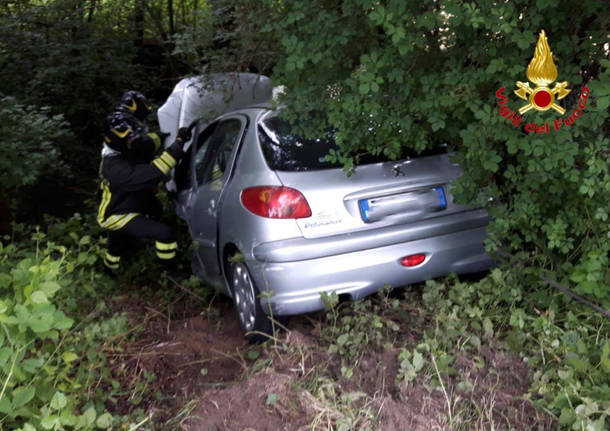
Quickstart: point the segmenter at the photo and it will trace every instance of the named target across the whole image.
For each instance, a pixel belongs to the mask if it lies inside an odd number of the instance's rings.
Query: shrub
[[[111,374],[104,347],[108,340],[127,331],[127,321],[124,315],[107,316],[104,303],[97,293],[97,287],[104,279],[92,267],[99,261],[101,250],[88,235],[77,237],[77,245],[68,247],[49,240],[44,233],[35,232],[30,240],[0,244],[0,424],[3,428],[27,431],[38,429],[79,429],[109,428],[121,420],[105,411],[105,404],[117,391],[118,385],[112,389]],[[91,312],[83,312],[78,310],[90,308],[83,305],[90,306]],[[66,231],[66,237],[72,239]]]

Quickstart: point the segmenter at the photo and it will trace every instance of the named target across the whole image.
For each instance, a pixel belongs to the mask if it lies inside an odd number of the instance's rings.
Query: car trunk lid
[[[468,208],[454,203],[450,191],[450,182],[461,174],[457,164],[452,163],[446,153],[396,162],[385,162],[358,166],[354,174],[349,178],[341,168],[305,171],[307,172],[275,171],[283,185],[297,189],[305,196],[311,208],[312,217],[295,220],[305,238],[313,238],[379,228],[392,225],[410,223],[463,211]]]

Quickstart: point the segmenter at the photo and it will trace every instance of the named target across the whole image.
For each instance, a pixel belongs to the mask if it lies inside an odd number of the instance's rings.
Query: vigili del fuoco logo
[[[523,114],[533,109],[539,111],[547,111],[551,109],[564,116],[566,110],[558,102],[571,92],[566,81],[558,82],[551,88],[552,83],[556,81],[558,74],[544,30],[539,33],[538,41],[534,52],[534,56],[530,62],[526,73],[528,80],[536,86],[532,88],[528,82],[516,81],[517,89],[513,91],[518,97],[529,102],[518,109],[518,114],[510,109],[507,105],[507,97],[504,93],[507,87],[503,87],[496,91],[496,96],[499,108],[498,113],[512,123],[515,127],[519,127],[523,121]],[[541,124],[533,122],[524,124],[524,130],[529,133],[549,134],[551,130],[558,130],[564,126],[571,126],[581,115],[587,104],[589,93],[588,87],[584,86],[581,91],[577,108],[567,117],[556,118],[551,129],[548,122]]]

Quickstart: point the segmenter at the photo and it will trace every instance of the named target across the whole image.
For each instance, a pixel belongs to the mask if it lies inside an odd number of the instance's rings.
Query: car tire
[[[274,329],[279,330],[279,325],[274,325],[272,321],[269,317],[263,310],[259,298],[260,292],[256,286],[245,263],[235,261],[229,258],[228,265],[228,272],[227,277],[239,323],[242,330],[245,335],[246,339],[252,343],[259,343],[268,340],[273,334]],[[282,322],[282,320],[275,318],[276,321]]]

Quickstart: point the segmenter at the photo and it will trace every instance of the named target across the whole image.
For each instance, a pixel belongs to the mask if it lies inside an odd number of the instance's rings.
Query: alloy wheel
[[[254,330],[256,315],[256,299],[254,291],[254,287],[245,264],[236,262],[233,266],[232,277],[232,282],[234,301],[240,322],[246,332]]]

